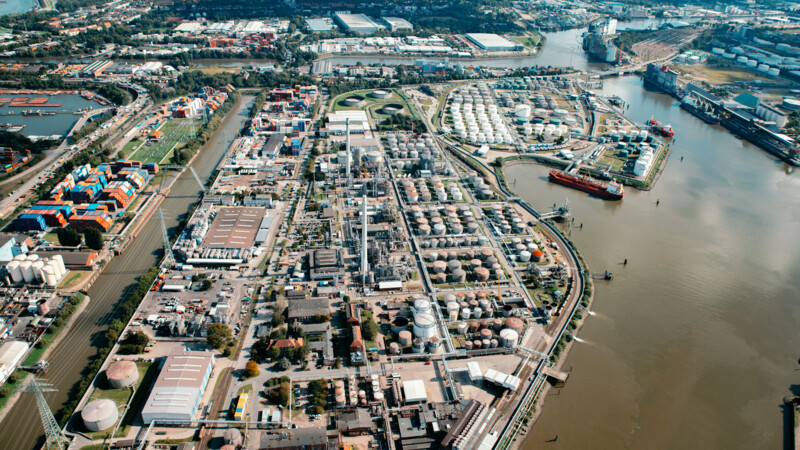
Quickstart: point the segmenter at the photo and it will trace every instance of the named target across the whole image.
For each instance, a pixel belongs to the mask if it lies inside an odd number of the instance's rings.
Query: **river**
[[[619,95],[631,105],[626,114],[639,123],[653,116],[674,126],[676,138],[668,165],[652,192],[642,192],[629,188],[623,202],[606,202],[546,181],[547,168],[528,164],[512,166],[506,171],[516,193],[542,211],[568,197],[578,228],[564,228],[594,272],[612,271],[616,278],[611,282],[596,281],[595,315],[588,319],[563,366],[572,372],[564,388],[550,390],[537,423],[522,447],[526,449],[676,449],[783,448],[785,441],[782,399],[798,379],[800,292],[800,178],[785,165],[756,147],[737,138],[718,126],[710,126],[679,108],[672,97],[642,88],[639,77],[606,79],[602,93]]]
[[[31,10],[34,6],[34,0],[7,0],[0,4],[0,15],[4,15],[13,14],[23,13]]]
[[[98,346],[102,344],[105,331],[115,315],[115,308],[135,284],[137,278],[157,263],[157,257],[161,254],[163,240],[159,220],[151,220],[140,234],[129,246],[123,255],[112,260],[88,293],[91,300],[86,310],[78,317],[70,331],[50,356],[51,367],[45,378],[59,390],[45,395],[51,407],[56,412],[68,399],[68,394],[74,385],[84,376],[83,372],[91,358],[96,355]],[[207,179],[221,160],[226,150],[248,118],[255,96],[243,96],[216,132],[191,164],[202,179]],[[0,442],[13,444],[14,449],[32,448],[43,443],[43,430],[32,394],[24,394],[0,425]],[[185,214],[191,204],[199,199],[200,188],[190,172],[184,171],[172,187],[161,208],[170,215],[165,217],[170,232],[174,232],[181,214]]]

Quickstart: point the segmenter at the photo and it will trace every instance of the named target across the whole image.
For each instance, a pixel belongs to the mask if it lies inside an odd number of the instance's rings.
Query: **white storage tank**
[[[61,272],[60,268],[57,261],[51,259],[46,265],[47,266],[51,267],[55,276],[57,280],[61,280],[65,274],[64,272]]]
[[[42,269],[43,277],[44,281],[47,286],[53,288],[57,286],[58,280],[55,275],[53,270],[50,266],[46,266]]]
[[[512,348],[518,344],[519,334],[515,330],[508,328],[504,328],[506,329],[501,330],[499,335],[503,346],[507,348]]]
[[[530,106],[526,105],[519,105],[515,107],[515,116],[519,118],[529,118],[530,116],[531,110]]]
[[[7,264],[6,268],[10,275],[13,282],[16,283],[21,283],[23,280],[23,276],[22,272],[20,268],[20,262],[17,260],[13,260]]]
[[[31,267],[33,271],[34,275],[35,278],[37,282],[42,282],[43,278],[42,270],[46,263],[40,260],[39,261],[35,261],[33,262]]]
[[[779,76],[780,72],[780,69],[776,67],[771,67],[773,68],[769,68],[768,73],[769,75],[774,76]]]
[[[102,431],[111,428],[117,421],[119,417],[119,412],[116,403],[109,399],[98,399],[87,404],[81,412],[81,416],[87,429],[93,432]]]
[[[29,283],[35,280],[32,268],[32,262],[27,260],[20,263],[20,268],[22,272],[23,278],[25,283]]]
[[[770,66],[766,64],[761,64],[758,66],[758,70],[761,72],[768,72],[770,68]]]
[[[435,336],[435,324],[436,324],[434,316],[431,314],[417,314],[414,318],[414,323],[413,328],[414,336],[420,338],[430,338]]]
[[[417,314],[431,314],[431,304],[429,300],[423,299],[418,299],[414,301],[414,308]]]

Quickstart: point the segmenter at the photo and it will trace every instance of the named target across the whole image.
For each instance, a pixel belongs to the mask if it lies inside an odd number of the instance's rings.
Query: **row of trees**
[[[79,245],[84,241],[88,248],[99,251],[103,248],[104,242],[103,233],[101,230],[94,228],[88,228],[84,231],[83,238],[75,229],[71,228],[60,227],[56,229],[57,237],[60,245],[68,247],[75,247]]]

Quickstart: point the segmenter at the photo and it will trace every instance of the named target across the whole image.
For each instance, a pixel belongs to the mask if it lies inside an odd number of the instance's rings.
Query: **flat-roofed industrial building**
[[[214,365],[214,357],[211,353],[192,351],[179,351],[167,356],[163,362],[157,378],[142,410],[142,419],[145,424],[149,424],[153,421],[165,422],[170,421],[190,421],[196,416],[199,405],[212,373]]]

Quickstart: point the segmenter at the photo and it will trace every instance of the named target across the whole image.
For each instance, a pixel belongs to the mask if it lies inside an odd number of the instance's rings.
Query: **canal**
[[[610,271],[616,276],[612,282],[595,281],[594,314],[586,323],[563,366],[572,372],[564,388],[549,390],[541,416],[521,448],[571,449],[780,448],[786,444],[782,399],[798,381],[798,376],[800,299],[800,178],[788,166],[720,127],[708,125],[678,107],[676,100],[659,92],[643,89],[639,77],[607,79],[601,93],[618,95],[631,105],[626,114],[638,123],[653,117],[673,125],[676,135],[671,158],[655,188],[647,193],[628,188],[623,202],[606,202],[546,181],[547,168],[526,163],[509,167],[506,174],[515,192],[541,211],[568,198],[575,218],[574,226],[562,227],[595,272]]]
[[[135,285],[137,278],[157,263],[157,259],[162,252],[163,242],[159,220],[151,220],[145,228],[129,246],[122,256],[112,260],[87,294],[92,298],[86,310],[78,317],[70,331],[53,351],[50,357],[51,367],[45,378],[59,390],[46,395],[51,408],[56,411],[66,403],[68,394],[74,385],[85,375],[84,370],[95,355],[109,324],[114,317],[116,307]],[[247,120],[255,96],[244,96],[224,120],[221,126],[191,164],[202,179],[207,179],[221,160],[225,151]],[[0,424],[0,442],[13,443],[13,448],[20,449],[34,448],[43,443],[43,430],[32,394],[24,394]],[[181,214],[185,214],[191,204],[199,199],[201,190],[191,173],[186,170],[176,181],[162,205],[170,232],[174,232]]]

